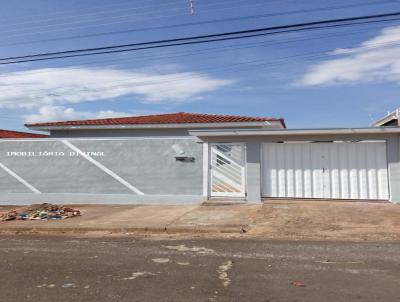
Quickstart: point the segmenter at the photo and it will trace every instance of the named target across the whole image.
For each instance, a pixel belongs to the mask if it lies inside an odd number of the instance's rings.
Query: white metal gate
[[[386,151],[386,142],[373,142],[302,143],[263,143],[263,178],[262,193],[264,197],[321,198],[344,199],[360,199],[389,200],[388,177]]]
[[[211,196],[224,196],[241,197],[245,196],[245,145],[237,143],[225,143],[221,144],[210,144],[210,162],[211,160],[210,169],[211,178],[210,183],[210,190]]]

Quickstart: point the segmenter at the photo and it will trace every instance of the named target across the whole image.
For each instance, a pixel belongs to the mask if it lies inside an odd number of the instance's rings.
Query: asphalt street
[[[35,301],[39,302],[56,301],[90,302],[95,301],[263,301],[400,301],[400,243],[369,243],[279,242],[236,240],[137,240],[130,238],[84,238],[68,237],[0,236],[0,301]]]

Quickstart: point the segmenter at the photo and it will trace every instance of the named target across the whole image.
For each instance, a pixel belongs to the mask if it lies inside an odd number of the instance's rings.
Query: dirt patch
[[[371,240],[373,241],[400,240],[400,206],[396,204],[383,203],[361,202],[319,201],[266,201],[255,217],[255,226],[250,230],[249,235],[251,236],[275,239],[306,240],[345,240],[360,241]]]

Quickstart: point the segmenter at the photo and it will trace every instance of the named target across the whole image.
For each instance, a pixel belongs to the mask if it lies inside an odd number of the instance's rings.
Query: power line
[[[82,13],[73,15],[69,16],[62,16],[55,18],[43,18],[42,15],[35,15],[39,17],[34,17],[33,21],[29,21],[13,23],[8,22],[3,25],[2,28],[13,27],[19,25],[40,23],[44,23],[55,20],[59,21],[63,19],[70,19],[86,17],[95,16],[99,15],[100,16],[106,15],[111,13],[133,11],[149,8],[149,11],[154,12],[154,8],[163,8],[164,6],[171,7],[172,4],[176,4],[180,5],[183,2],[179,0],[170,1],[170,0],[166,3],[159,3],[150,5],[140,6],[133,6],[135,7],[130,6],[114,10],[105,10],[104,8],[109,6],[103,6],[103,10],[95,12],[91,8],[89,13]],[[217,1],[214,1],[210,4],[203,4],[205,8],[209,6],[213,7],[216,5],[226,4],[230,4],[231,7],[232,4],[246,2],[247,0],[221,0]],[[54,16],[60,15],[64,15],[65,11],[53,14]],[[92,20],[81,20],[81,22],[87,22]],[[186,10],[184,7],[179,10]],[[280,1],[278,0],[268,0],[271,1]],[[110,7],[114,7],[117,5],[113,5]],[[52,26],[61,24],[53,24]],[[284,0],[287,1],[294,1],[292,0]],[[75,10],[70,12],[77,12]],[[263,2],[258,4],[264,4]],[[46,27],[49,25],[45,25]],[[32,27],[28,28],[31,29]],[[396,1],[392,0],[390,1]],[[88,8],[85,9],[88,10]],[[162,12],[165,13],[165,11]],[[45,15],[48,16],[48,14]]]
[[[217,74],[223,72],[221,73],[231,70],[243,69],[243,67],[253,67],[255,63],[257,67],[265,66],[278,66],[290,62],[291,59],[306,58],[322,58],[327,56],[326,54],[318,55],[321,52],[312,52],[308,53],[286,56],[272,61],[260,60],[256,60],[226,65],[222,65],[210,68],[202,68],[189,72],[183,72],[178,75],[180,76],[173,77],[166,80],[156,81],[127,82],[135,79],[131,78],[128,80],[121,80],[109,81],[105,83],[125,82],[124,81],[128,83],[113,85],[105,85],[100,88],[92,86],[92,87],[96,89],[97,92],[102,91],[109,91],[110,89],[125,88],[129,88],[136,87],[132,85],[137,85],[139,89],[144,86],[148,86],[179,82],[183,80],[187,79],[188,75],[193,72],[199,72],[212,71]],[[36,89],[26,90],[23,91],[31,93],[43,91],[47,91],[50,89]],[[75,91],[85,91],[91,87],[91,84],[87,84],[79,90],[75,88]],[[170,89],[165,89],[161,91],[166,93]],[[94,83],[97,85],[100,83]],[[4,92],[9,92],[5,90]]]
[[[9,22],[5,23],[5,25],[2,25],[2,28],[14,27],[20,25],[42,23],[53,21],[59,21],[65,19],[70,19],[86,17],[110,14],[110,13],[121,12],[134,11],[148,8],[154,11],[154,7],[155,8],[166,6],[171,6],[171,4],[177,4],[182,2],[178,0],[173,1],[169,1],[168,3],[158,3],[154,5],[138,6],[130,6],[112,10],[108,10],[103,7],[101,11],[94,12],[92,7],[89,12],[85,13],[79,12],[79,14],[69,15],[65,15],[65,11],[56,13],[53,15],[59,17],[51,18],[43,18],[43,15],[38,15],[34,19],[26,21],[13,23]],[[116,7],[114,5],[110,7]],[[70,12],[76,12],[76,10]],[[46,13],[46,17],[49,15]]]
[[[195,50],[171,52],[161,55],[157,55],[153,54],[137,56],[128,58],[124,57],[108,59],[106,63],[113,62],[121,62],[125,67],[127,62],[138,61],[139,59],[142,63],[146,59],[150,60],[175,58],[184,56],[197,55],[204,53],[223,51],[229,51],[238,50],[256,47],[261,47],[271,45],[277,46],[276,45],[321,39],[359,34],[363,31],[367,31],[371,29],[371,26],[365,29],[347,32],[343,31],[329,34],[325,34],[306,38],[292,38],[281,40],[270,40],[251,43],[244,43],[233,45],[220,46]],[[93,60],[88,62],[86,61],[80,62],[78,66],[60,66],[60,68],[68,67],[69,70],[74,69],[78,69],[82,66],[95,64],[97,66],[98,63],[104,63],[104,60]],[[47,69],[45,70],[31,71],[30,74],[38,74],[58,72],[57,70]],[[0,74],[0,78],[9,76],[6,74]],[[111,66],[116,66],[114,65],[104,65],[104,67]]]
[[[255,66],[258,68],[263,67],[275,67],[286,64],[291,63],[293,60],[296,61],[300,58],[304,58],[306,60],[318,58],[323,58],[329,56],[326,54],[317,54],[320,52],[311,52],[283,57],[273,61],[256,60],[234,64],[236,66],[228,65],[216,67],[210,68],[209,69],[214,69],[214,73],[219,74],[240,69],[240,70],[252,68]],[[132,88],[132,85],[139,85],[138,88],[140,88],[144,86],[148,86],[160,84],[164,84],[176,82],[180,82],[185,79],[187,79],[188,73],[183,73],[183,75],[170,79],[156,82],[152,81],[145,81],[133,83],[129,83],[116,85],[112,85],[107,87],[97,88],[96,86],[96,91],[107,91],[114,88]],[[167,93],[175,89],[158,89],[158,92]],[[125,94],[140,94],[140,91],[130,91]],[[87,85],[79,90],[74,90],[83,92],[87,89]],[[35,91],[46,91],[49,89],[39,89]]]
[[[0,65],[14,64],[17,63],[50,60],[75,57],[114,53],[147,49],[196,44],[239,39],[292,32],[339,27],[378,22],[385,22],[399,20],[393,17],[400,17],[400,12],[393,12],[384,14],[361,16],[357,17],[334,19],[277,26],[252,29],[214,34],[203,35],[145,42],[116,45],[103,47],[89,48],[34,54],[19,56],[0,58]],[[382,19],[384,18],[392,18],[390,19]]]
[[[141,62],[149,60],[162,59],[179,58],[177,57],[196,55],[213,52],[226,51],[232,51],[257,47],[262,47],[270,45],[275,45],[293,43],[321,39],[325,39],[333,37],[349,36],[350,35],[359,34],[364,31],[368,31],[372,28],[376,28],[376,26],[369,26],[368,28],[360,29],[353,31],[342,31],[305,38],[291,38],[282,40],[269,40],[251,43],[245,43],[207,48],[197,50],[181,51],[170,52],[162,55],[151,54],[132,57],[123,57],[108,59],[106,63],[121,62],[120,65],[116,64],[110,64],[102,65],[102,67],[107,67],[124,66],[129,62],[141,60]],[[68,70],[80,69],[82,66],[91,65],[97,66],[99,62],[104,64],[104,60],[94,60],[90,61],[78,61],[79,66],[61,66],[58,68],[68,68]],[[56,69],[41,69],[39,70],[34,70],[30,71],[30,75],[35,74],[41,74],[56,73],[60,71]],[[6,74],[0,74],[0,78],[10,76]]]
[[[237,21],[246,20],[252,20],[261,18],[281,16],[283,15],[298,14],[316,12],[342,9],[353,8],[363,6],[368,6],[382,4],[386,4],[394,0],[388,0],[386,1],[377,1],[366,3],[360,3],[348,5],[333,6],[320,8],[308,9],[295,10],[284,12],[262,14],[238,17],[234,17],[222,19],[217,19],[211,20],[186,23],[175,24],[163,26],[154,26],[124,30],[99,33],[65,36],[67,37],[62,37],[21,42],[1,44],[0,45],[1,46],[24,45],[33,43],[54,42],[52,41],[66,40],[96,37],[111,35],[124,34],[144,31],[155,30],[168,29],[187,26],[193,26]]]
[[[243,69],[243,67],[279,66],[290,62],[294,59],[303,58],[307,60],[311,59],[331,57],[331,54],[327,54],[326,51],[314,51],[305,53],[291,55],[275,58],[272,60],[259,59],[231,64],[226,64],[210,67],[204,67],[193,70],[189,72],[177,72],[178,76],[171,77],[167,80],[155,81],[151,80],[143,81],[134,81],[139,78],[131,77],[117,80],[99,81],[91,83],[87,83],[82,87],[81,91],[84,91],[89,88],[96,88],[96,91],[107,91],[114,88],[135,87],[131,85],[139,85],[139,87],[153,85],[176,82],[186,79],[188,75],[194,72],[200,73],[201,72],[208,72],[219,73],[231,70]],[[363,49],[368,50],[378,49],[384,46],[400,45],[400,40],[383,43],[375,43],[367,46],[363,46]],[[23,93],[31,93],[43,91],[48,91],[49,89],[44,88],[42,89],[23,89]],[[164,75],[160,74],[155,77],[165,77],[171,75]],[[122,83],[124,84],[110,85],[105,85],[112,83]],[[101,88],[96,87],[100,84],[102,84]],[[4,90],[5,94],[10,90]],[[13,89],[17,86],[13,85]],[[69,89],[68,87],[61,89]]]
[[[183,7],[168,10],[171,12],[177,12],[181,11],[182,13],[171,15],[165,14],[169,11],[161,11],[162,15],[153,17],[154,11],[149,12],[140,14],[135,14],[111,16],[107,19],[120,19],[129,18],[125,20],[113,22],[104,22],[105,17],[101,17],[96,19],[84,19],[56,24],[49,24],[33,26],[29,27],[29,30],[34,30],[38,31],[44,28],[48,28],[65,25],[72,25],[77,24],[88,23],[100,20],[103,21],[101,24],[92,25],[69,28],[68,30],[75,29],[79,29],[91,27],[97,27],[111,24],[115,24],[127,22],[132,22],[132,17],[146,17],[149,16],[149,18],[139,18],[140,21],[147,20],[151,20],[169,17],[174,16],[178,16],[187,15],[187,9]],[[203,6],[212,8],[204,11],[213,10],[222,10],[234,8],[239,6],[248,5],[248,0],[233,0],[229,1],[222,1],[205,5]],[[11,29],[13,30],[0,31],[0,33],[10,33],[22,31],[25,29]],[[229,2],[229,7],[218,7],[218,5],[224,4]],[[41,31],[44,32],[56,32],[61,30],[57,29],[53,30]],[[17,37],[23,35],[9,35],[6,37]],[[261,3],[255,3],[252,5],[261,5],[264,3],[260,2]],[[233,5],[235,4],[239,4],[244,3],[241,5]],[[294,0],[287,0],[292,1]]]
[[[31,13],[28,15],[21,15],[13,16],[12,19],[14,21],[20,19],[42,19],[45,15],[46,17],[51,16],[56,16],[65,15],[65,13],[76,13],[77,9],[76,8],[74,9],[64,9],[61,11],[56,11],[58,12],[51,11],[45,14],[46,15],[39,13],[33,14],[35,13]],[[132,0],[128,0],[126,3],[122,3],[109,5],[100,5],[96,4],[98,8],[101,8],[102,10],[114,7],[122,7],[128,4],[130,5]],[[87,7],[89,6],[85,7],[81,7],[79,8],[79,12],[86,11],[90,10],[89,11],[93,12],[93,7]]]
[[[68,28],[68,32],[75,29],[79,29],[95,27],[99,27],[108,25],[124,23],[133,21],[130,17],[128,20],[125,20],[113,22],[103,22],[100,24],[91,25],[83,26]],[[21,37],[29,35],[29,36],[46,33],[58,32],[63,31],[67,31],[67,29],[54,29],[50,30],[40,31],[36,30],[37,33],[21,34],[7,35],[2,38],[7,38]],[[247,0],[243,5],[238,5],[234,6],[232,1],[229,1],[230,7],[216,7],[209,9],[204,9],[200,12],[210,11],[214,12],[218,10],[227,10],[243,6],[248,4]],[[164,14],[160,16],[144,19],[142,17],[140,21],[147,20],[163,19],[172,17],[185,15],[185,13],[181,14],[166,15]],[[252,3],[252,7],[257,5],[261,5],[264,3]],[[395,1],[397,0],[386,0],[389,2]],[[296,1],[294,0],[285,0],[288,1]],[[379,4],[384,4],[383,2]],[[272,0],[270,1],[276,1]],[[241,1],[243,0],[238,0]]]
[[[50,33],[65,32],[73,30],[81,30],[85,28],[93,28],[106,26],[124,23],[136,23],[130,18],[125,20],[110,22],[103,22],[99,24],[88,25],[84,26],[71,27],[66,29],[60,29],[42,30],[40,31],[36,30],[36,32],[30,33],[15,34],[11,35],[3,36],[3,39],[6,39],[18,37],[31,36],[46,33]],[[148,18],[140,18],[139,22],[140,21],[158,20],[186,15],[186,13],[168,15],[164,13],[160,16]],[[236,8],[240,6],[234,6],[231,5],[230,7],[219,7],[208,9],[203,9],[202,12],[210,11],[214,12],[218,10],[226,10]],[[254,5],[261,5],[262,3],[251,4]],[[248,5],[245,3],[241,6]],[[295,1],[293,0],[286,0],[289,1]]]
[[[260,59],[242,62],[231,64],[223,64],[218,66],[208,67],[204,67],[193,70],[189,72],[183,72],[179,73],[178,72],[179,76],[173,77],[167,80],[157,81],[148,81],[132,82],[136,78],[131,77],[124,79],[110,81],[96,82],[91,84],[89,83],[84,86],[82,90],[89,88],[93,85],[112,83],[117,83],[126,82],[126,84],[110,85],[103,85],[101,90],[107,90],[113,88],[123,87],[127,85],[141,85],[139,86],[148,85],[154,85],[179,81],[186,78],[188,74],[195,72],[199,72],[218,71],[230,69],[235,69],[240,66],[244,66],[254,64],[275,64],[284,60],[288,59],[320,54],[323,52],[319,51],[314,51],[314,52],[285,56],[286,57],[277,58],[271,61],[271,60]],[[24,89],[23,92],[27,92],[31,93],[33,92],[48,91],[48,89]],[[156,75],[161,77],[164,76],[169,76],[167,75]],[[327,55],[323,53],[323,57]],[[5,89],[4,92],[8,92]],[[15,85],[12,87],[16,87]]]
[[[131,6],[131,3],[127,3],[123,4],[107,6],[103,5],[99,11],[93,13],[93,8],[79,9],[79,14],[69,15],[65,16],[65,12],[70,12],[74,13],[78,10],[73,10],[58,12],[51,14],[41,15],[43,14],[37,14],[33,16],[34,18],[28,18],[28,19],[33,19],[33,21],[22,22],[14,23],[6,22],[4,27],[12,27],[23,24],[42,23],[55,20],[66,19],[78,18],[91,16],[102,15],[117,12],[124,12],[132,10],[137,10],[149,8],[154,12],[154,8],[158,8],[166,6],[170,6],[174,4],[178,4],[180,8],[183,1],[179,0],[169,0],[165,3],[159,3],[148,5],[135,6]],[[224,4],[232,4],[245,2],[248,0],[217,0],[219,1],[214,0],[211,4],[207,4],[197,3],[197,5],[202,5],[199,7],[204,7],[217,5]],[[111,7],[122,7],[123,8],[112,10],[107,10],[104,8]],[[55,18],[45,18],[42,16],[60,16]],[[269,0],[269,2],[273,2],[282,1],[282,0]],[[82,13],[82,11],[89,10],[89,13]],[[16,16],[13,20],[20,18],[24,18]],[[283,0],[285,1],[295,1],[293,0]],[[258,4],[266,4],[262,2]],[[32,15],[28,16],[32,17]],[[390,0],[395,1],[397,0]]]
[[[317,51],[313,52],[287,56],[268,61],[262,60],[256,60],[234,64],[236,66],[228,65],[209,68],[209,70],[213,69],[215,74],[222,74],[228,72],[226,71],[244,70],[255,67],[259,68],[266,67],[272,68],[294,62],[297,62],[300,57],[306,60],[320,59],[325,58],[331,56],[328,54]],[[133,83],[129,83],[116,85],[110,85],[107,87],[103,87],[99,89],[96,86],[96,91],[107,91],[114,88],[132,88],[132,85],[139,85],[139,87],[153,85],[170,83],[175,82],[179,82],[187,78],[188,73],[183,73],[179,76],[166,80],[154,82],[155,81],[145,81]],[[176,87],[173,89],[158,89],[158,92],[167,93],[173,91]],[[140,91],[132,91],[125,94],[140,94]],[[84,91],[87,89],[87,85],[80,90],[78,91]],[[35,91],[46,91],[49,89],[38,89]],[[204,71],[207,68],[203,68]],[[117,82],[115,81],[109,81],[112,82]],[[375,48],[371,46],[370,48]]]

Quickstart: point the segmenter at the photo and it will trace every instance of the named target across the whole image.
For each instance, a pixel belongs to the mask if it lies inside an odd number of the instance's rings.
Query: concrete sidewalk
[[[400,241],[400,204],[363,202],[321,201],[289,200],[268,200],[264,204],[196,205],[70,205],[82,211],[82,216],[63,220],[17,221],[0,222],[0,233],[53,234],[72,233],[92,234],[100,236],[110,234],[155,234],[181,234],[189,237],[195,234],[204,234],[208,237],[219,238],[234,237],[239,238],[254,238],[282,240],[367,241]],[[10,209],[10,207],[0,207],[0,212]]]
[[[261,205],[236,205],[214,206],[191,205],[90,205],[71,205],[71,207],[81,210],[82,216],[61,220],[49,220],[17,221],[0,222],[0,233],[7,233],[11,232],[24,233],[75,233],[98,232],[121,233],[147,232],[156,233],[241,233],[247,230],[251,225],[256,212],[261,209]],[[0,207],[0,212],[7,211],[13,207]]]

